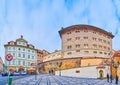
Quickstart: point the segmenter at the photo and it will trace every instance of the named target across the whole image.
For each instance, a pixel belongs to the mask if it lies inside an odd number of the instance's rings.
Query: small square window
[[[66,54],[70,55],[73,53],[69,52]]]
[[[70,30],[68,33],[67,31],[67,34],[71,34]]]
[[[80,37],[75,37],[76,40],[80,40]]]

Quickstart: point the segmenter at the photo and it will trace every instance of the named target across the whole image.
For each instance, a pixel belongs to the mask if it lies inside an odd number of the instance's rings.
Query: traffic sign
[[[6,60],[9,61],[10,61],[14,58],[13,57],[11,54],[7,54],[6,56]]]

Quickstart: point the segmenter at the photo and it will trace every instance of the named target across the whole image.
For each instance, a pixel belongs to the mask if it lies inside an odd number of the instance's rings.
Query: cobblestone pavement
[[[89,78],[82,78],[70,77],[60,76],[46,75],[37,75],[37,79],[35,81],[35,76],[32,76],[20,79],[13,81],[12,85],[116,85],[115,82],[115,81],[114,79],[112,84],[107,82],[106,80],[102,80]],[[119,83],[118,85],[120,85],[120,80]]]

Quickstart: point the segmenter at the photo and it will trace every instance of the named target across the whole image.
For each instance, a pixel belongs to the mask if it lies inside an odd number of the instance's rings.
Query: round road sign
[[[6,56],[6,60],[9,61],[10,61],[14,58],[13,57],[11,54],[7,54]]]

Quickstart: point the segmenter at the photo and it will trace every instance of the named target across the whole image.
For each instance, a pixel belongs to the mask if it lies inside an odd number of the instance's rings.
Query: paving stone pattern
[[[109,83],[105,80],[102,80],[90,78],[80,78],[72,77],[60,76],[46,75],[37,75],[37,79],[35,81],[35,76],[32,76],[20,79],[13,81],[12,85],[116,85],[115,82],[115,80],[113,80],[113,83]],[[118,84],[119,85],[120,85],[120,80]]]

